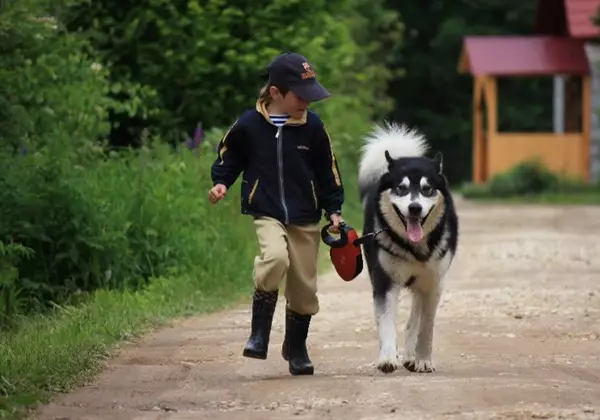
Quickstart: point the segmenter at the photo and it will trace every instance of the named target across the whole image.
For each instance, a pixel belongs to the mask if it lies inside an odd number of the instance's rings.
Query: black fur
[[[361,200],[365,200],[363,235],[374,231],[376,219],[384,231],[376,236],[369,236],[364,239],[363,249],[373,289],[373,298],[382,299],[391,286],[391,279],[379,265],[377,256],[380,249],[390,253],[400,260],[406,260],[406,256],[395,253],[380,242],[380,239],[386,235],[397,246],[409,253],[410,257],[424,264],[432,258],[432,253],[440,243],[445,232],[449,232],[449,238],[446,246],[442,251],[442,257],[448,252],[456,253],[458,238],[458,220],[452,196],[449,190],[448,183],[442,169],[442,155],[438,152],[433,159],[425,157],[416,157],[392,159],[386,151],[386,158],[389,164],[389,171],[376,183],[359,190]],[[445,203],[444,212],[438,224],[428,236],[427,241],[429,252],[423,253],[418,250],[409,242],[392,231],[389,225],[383,217],[379,204],[381,192],[399,185],[404,177],[408,177],[412,184],[417,184],[423,176],[427,177],[432,186],[443,195]],[[405,279],[396,279],[410,288],[417,279],[412,276]]]

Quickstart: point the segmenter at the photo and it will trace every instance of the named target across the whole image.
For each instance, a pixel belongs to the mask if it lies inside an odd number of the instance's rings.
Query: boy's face
[[[309,106],[310,102],[300,98],[296,95],[290,90],[283,96],[277,87],[272,86],[270,90],[273,101],[279,109],[283,112],[289,114],[293,118],[300,119],[303,115],[303,114]]]

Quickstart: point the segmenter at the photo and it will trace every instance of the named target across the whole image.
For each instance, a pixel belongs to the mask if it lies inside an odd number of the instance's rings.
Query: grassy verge
[[[123,292],[100,290],[94,293],[88,301],[79,306],[57,308],[51,315],[30,317],[22,321],[15,333],[0,337],[0,418],[7,419],[20,418],[25,412],[26,407],[37,402],[44,402],[56,392],[65,391],[93,376],[101,365],[102,360],[108,356],[119,342],[131,340],[150,328],[159,326],[176,317],[192,315],[225,308],[247,295],[250,291],[251,281],[224,284],[206,294],[201,291],[203,280],[191,277],[184,277],[155,279],[146,290],[135,292]],[[249,270],[241,270],[246,276]]]

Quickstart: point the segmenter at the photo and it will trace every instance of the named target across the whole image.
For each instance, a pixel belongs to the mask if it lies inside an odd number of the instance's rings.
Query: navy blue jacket
[[[322,210],[327,220],[332,213],[340,213],[344,198],[343,187],[338,167],[329,136],[321,119],[313,112],[307,110],[302,119],[290,118],[284,126],[278,129],[270,120],[264,104],[257,101],[255,109],[246,110],[223,137],[218,147],[218,156],[212,166],[211,173],[213,184],[223,184],[229,189],[243,171],[241,190],[241,210],[243,214],[272,217],[286,224],[306,224],[317,223],[320,219]]]

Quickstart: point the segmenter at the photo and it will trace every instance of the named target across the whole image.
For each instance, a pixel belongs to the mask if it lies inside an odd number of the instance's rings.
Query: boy
[[[319,223],[322,209],[326,218],[332,222],[331,231],[337,232],[342,219],[341,210],[344,198],[342,182],[330,139],[322,121],[314,112],[308,110],[309,103],[330,97],[329,92],[319,84],[307,58],[295,53],[284,53],[275,58],[266,69],[270,79],[261,92],[254,109],[246,110],[225,135],[218,147],[218,156],[212,167],[213,188],[209,191],[209,199],[213,204],[224,198],[228,190],[243,170],[242,189],[242,213],[252,215],[261,252],[254,260],[254,289],[252,311],[251,333],[242,355],[247,357],[266,360],[273,316],[281,282],[286,276],[286,330],[281,354],[289,364],[291,375],[314,374],[314,368],[307,352],[306,341],[311,317],[320,310],[317,295],[317,264],[320,235]]]

